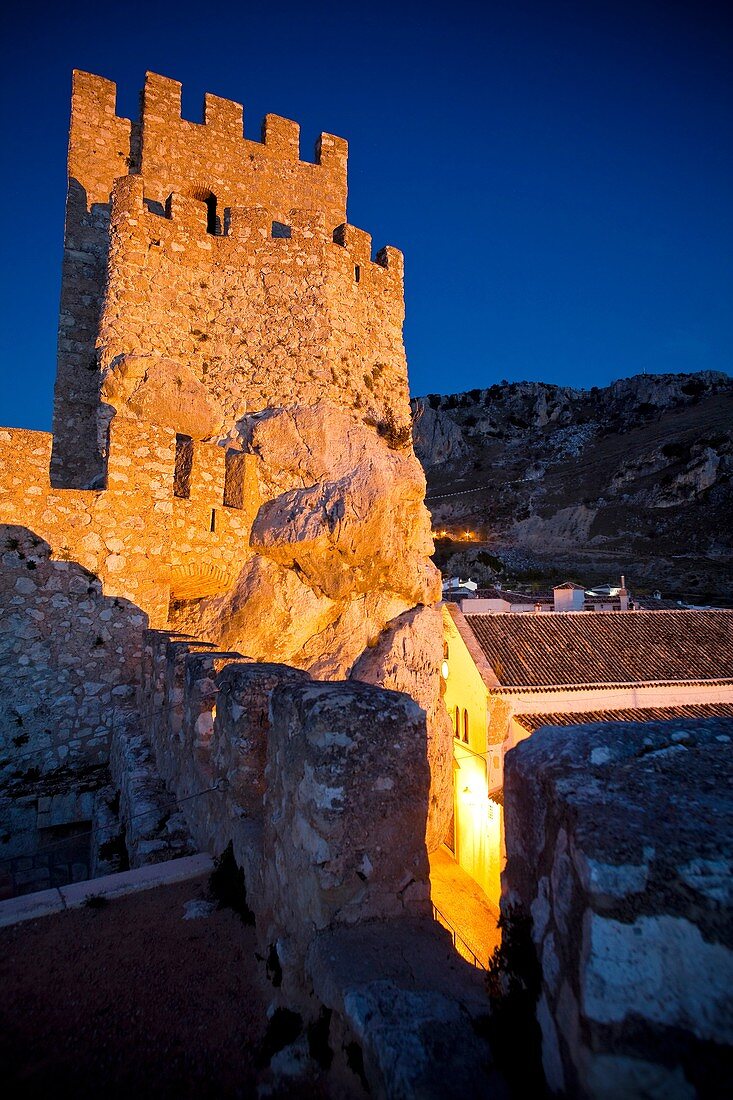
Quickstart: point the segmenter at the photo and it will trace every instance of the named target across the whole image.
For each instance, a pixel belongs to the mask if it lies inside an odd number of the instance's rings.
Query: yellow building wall
[[[465,644],[448,612],[443,609],[444,629],[444,642],[447,647],[448,676],[445,680],[444,702],[455,728],[455,718],[456,706],[459,710],[461,741],[463,737],[463,711],[468,713],[469,747],[474,753],[485,754],[487,747],[486,733],[488,720],[487,700],[487,689]]]
[[[488,745],[487,732],[489,725],[489,699],[487,689],[455,624],[444,608],[444,642],[447,647],[444,701],[455,727],[456,708],[459,716],[459,736],[454,738],[454,852],[457,862],[481,887],[494,904],[498,905],[500,890],[500,874],[502,859],[502,808],[489,800],[489,778],[487,767],[489,752],[501,747]],[[468,743],[464,743],[464,711],[468,716]]]

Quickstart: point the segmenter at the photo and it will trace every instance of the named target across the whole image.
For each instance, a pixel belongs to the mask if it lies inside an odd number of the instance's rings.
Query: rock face
[[[131,413],[149,423],[173,429],[194,439],[206,439],[214,436],[222,429],[224,413],[188,366],[183,363],[160,357],[128,354],[115,361],[104,377],[101,388],[102,401],[123,413]]]
[[[452,806],[453,766],[453,728],[442,699],[440,670],[443,654],[441,610],[436,606],[411,609],[388,623],[375,645],[367,649],[352,668],[351,678],[407,693],[424,709],[427,717],[428,742],[427,747],[431,778],[431,785],[426,838],[428,851],[436,850],[445,838]]]
[[[429,781],[424,712],[407,696],[357,683],[341,684],[314,683],[274,689],[271,699],[271,730],[265,779],[265,894],[272,899],[273,937],[282,959],[303,959],[314,932],[340,924],[429,913],[430,886],[425,834]]]
[[[531,916],[532,939],[543,977],[537,1012],[543,1040],[543,1064],[551,1091],[591,1097],[687,1098],[715,1094],[733,1043],[733,940],[731,923],[733,842],[733,772],[729,750],[733,735],[733,721],[721,718],[692,721],[604,724],[541,730],[506,755],[505,776],[507,863],[502,882],[502,908],[509,917],[519,911]]]
[[[413,401],[415,447],[427,473],[434,527],[460,533],[467,529],[491,536],[491,552],[520,568],[556,565],[558,572],[584,571],[601,563],[600,582],[621,571],[634,586],[658,587],[675,596],[725,592],[733,582],[733,549],[727,517],[730,511],[733,464],[733,379],[718,372],[696,374],[641,376],[620,380],[603,389],[577,390],[540,383],[509,383],[449,396],[430,395]],[[450,560],[447,571],[492,583],[482,572],[493,564],[484,550],[473,551],[472,561]],[[623,568],[618,567],[619,550],[623,550]],[[684,566],[674,560],[685,553]]]
[[[378,636],[388,622],[415,605],[432,603],[440,597],[439,574],[428,558],[432,546],[428,513],[424,506],[424,476],[412,450],[394,450],[376,432],[327,401],[312,407],[275,409],[241,420],[235,438],[242,451],[255,459],[254,472],[260,504],[250,535],[251,553],[233,589],[224,596],[202,601],[177,624],[220,645],[238,650],[259,661],[277,661],[296,665],[324,678],[347,676],[356,659]],[[432,645],[440,646],[439,633]]]

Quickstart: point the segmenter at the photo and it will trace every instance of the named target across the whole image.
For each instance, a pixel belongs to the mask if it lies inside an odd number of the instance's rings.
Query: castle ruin
[[[432,547],[423,473],[412,449],[405,352],[402,255],[388,246],[372,257],[370,236],[346,222],[346,141],[322,133],[312,163],[300,159],[297,123],[268,114],[259,141],[244,138],[241,105],[206,94],[202,124],[181,119],[181,84],[148,73],[138,123],[117,116],[115,84],[89,73],[73,73],[65,236],[53,433],[1,429],[0,521],[4,524],[5,582],[10,610],[2,632],[6,667],[0,705],[44,768],[105,757],[116,708],[132,706],[140,685],[140,660],[144,628],[169,629],[260,661],[288,663],[323,679],[365,678],[410,692],[429,714],[433,775],[429,843],[440,842],[450,795],[450,732],[439,692],[439,576],[429,560]],[[413,641],[410,661],[389,659],[392,637],[404,631],[405,614]]]
[[[431,918],[428,852],[442,841],[452,807],[451,728],[441,696],[442,627],[423,472],[413,452],[405,353],[402,255],[389,246],[372,258],[370,235],[346,223],[346,142],[323,133],[312,163],[300,159],[297,124],[269,114],[259,142],[243,137],[242,106],[207,94],[202,124],[183,120],[179,83],[148,73],[138,123],[117,117],[113,83],[79,71],[73,79],[66,218],[53,433],[0,429],[0,607],[0,797],[4,866],[29,855],[23,890],[57,885],[52,864],[35,867],[30,833],[92,817],[92,871],[104,871],[99,838],[110,835],[109,807],[115,806],[132,868],[197,849],[216,855],[230,847],[245,879],[263,950],[283,971],[283,995],[307,1013],[342,989],[326,962],[314,963],[314,936],[375,921],[409,923],[408,939],[452,972],[451,950]]]

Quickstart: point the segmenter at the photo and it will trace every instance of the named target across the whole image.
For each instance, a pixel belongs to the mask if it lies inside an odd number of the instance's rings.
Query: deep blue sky
[[[587,387],[641,371],[731,370],[733,342],[733,42],[724,4],[624,2],[409,2],[212,4],[171,1],[158,4],[37,4],[5,16],[1,103],[3,140],[0,329],[0,423],[47,429],[50,425],[65,186],[65,162],[71,68],[88,69],[118,82],[118,112],[134,115],[145,69],[183,81],[185,116],[199,121],[204,90],[244,102],[247,133],[256,138],[267,110],[299,120],[307,156],[320,129],[350,140],[350,221],[372,232],[375,248],[391,242],[406,251],[407,345],[412,393],[457,391],[502,380],[533,379]]]

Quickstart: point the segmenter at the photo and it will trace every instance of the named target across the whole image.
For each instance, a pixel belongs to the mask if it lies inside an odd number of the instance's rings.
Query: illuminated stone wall
[[[125,601],[129,614],[105,673],[124,663],[125,698],[102,693],[105,730],[113,723],[115,707],[135,694],[143,626],[184,631],[198,640],[263,662],[282,661],[328,681],[347,678],[360,657],[389,636],[411,632],[411,692],[428,713],[433,771],[429,842],[435,848],[444,836],[449,800],[450,738],[439,692],[440,625],[435,612],[420,615],[420,630],[400,617],[438,601],[441,581],[433,564],[424,475],[412,449],[405,351],[402,255],[389,246],[372,258],[370,236],[346,223],[346,142],[322,134],[313,164],[300,159],[297,124],[267,115],[261,143],[243,138],[241,106],[207,94],[202,123],[181,119],[179,83],[148,74],[138,122],[117,118],[113,83],[77,72],[73,84],[68,196],[53,434],[0,431],[0,523],[22,528],[45,545],[48,562],[67,562],[98,587],[102,601]],[[14,618],[38,614],[42,636],[62,626],[65,647],[74,650],[78,691],[48,690],[54,677],[63,685],[65,655],[49,647],[45,676],[30,688],[32,707],[47,699],[51,727],[78,732],[78,701],[94,695],[102,647],[71,599],[67,618],[50,619],[31,592],[17,592]],[[23,660],[23,631],[9,637],[9,659],[0,682],[14,698],[14,664]],[[394,670],[366,661],[359,678],[390,687]]]

